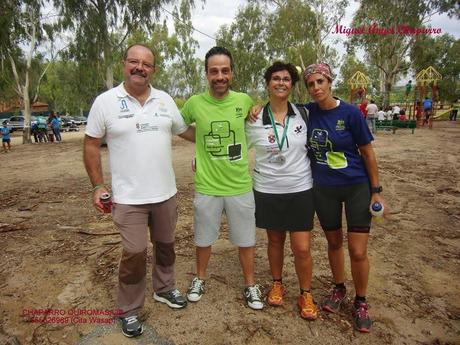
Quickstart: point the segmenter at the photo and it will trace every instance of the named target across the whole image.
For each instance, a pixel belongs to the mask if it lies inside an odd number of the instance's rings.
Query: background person
[[[2,122],[2,126],[0,129],[0,133],[2,137],[2,142],[3,152],[6,153],[10,151],[11,149],[11,142],[10,129],[8,126],[8,120],[7,122],[6,120]]]
[[[176,186],[171,154],[171,135],[176,134],[188,140],[194,140],[194,128],[186,126],[172,98],[164,92],[153,88],[149,83],[155,71],[155,56],[151,49],[141,44],[134,44],[126,50],[123,60],[124,83],[98,96],[91,108],[85,133],[84,148],[84,158],[85,166],[93,187],[93,206],[102,213],[104,206],[100,200],[101,195],[108,191],[104,183],[100,155],[101,138],[105,136],[109,152],[112,178],[113,203],[113,219],[121,235],[123,249],[119,269],[118,306],[122,313],[120,317],[123,335],[130,337],[139,336],[144,331],[138,316],[144,304],[146,283],[147,227],[150,231],[150,239],[155,249],[155,256],[152,271],[152,282],[154,293],[154,299],[176,309],[184,308],[187,302],[176,287],[174,268],[175,259],[174,242],[174,233],[177,220]]]
[[[196,161],[194,211],[194,230],[195,234],[197,275],[192,281],[187,293],[188,301],[196,302],[201,299],[204,291],[206,272],[211,253],[212,244],[218,239],[222,215],[225,210],[229,226],[230,241],[238,247],[240,263],[242,268],[245,286],[243,294],[248,306],[253,309],[263,309],[260,291],[254,280],[255,232],[255,208],[251,177],[248,170],[248,157],[245,130],[245,119],[253,103],[248,95],[230,90],[233,74],[233,60],[230,52],[222,47],[212,47],[205,56],[205,71],[209,88],[207,92],[193,96],[186,102],[182,110],[182,114],[187,124],[196,123]]]
[[[432,102],[430,98],[429,97],[425,97],[425,98],[423,102],[424,117],[425,115],[424,123],[428,124],[429,122],[430,117],[432,113]]]
[[[348,247],[350,258],[352,276],[356,294],[353,305],[354,325],[361,332],[369,332],[372,322],[368,311],[369,307],[366,298],[369,274],[369,261],[367,255],[367,246],[371,222],[369,207],[375,202],[385,203],[380,194],[382,188],[379,181],[377,163],[371,142],[373,138],[366,123],[357,108],[332,96],[332,74],[329,65],[321,63],[308,66],[304,73],[304,79],[308,92],[315,102],[305,105],[310,112],[308,143],[313,156],[312,165],[315,209],[328,242],[328,256],[335,285],[331,294],[323,303],[323,310],[330,312],[338,311],[346,296],[342,220],[342,207],[345,206],[348,235]]]
[[[62,141],[61,132],[61,122],[57,115],[55,114],[54,113],[51,122],[51,124],[52,130],[55,136],[57,142],[61,142]]]
[[[246,122],[246,131],[249,147],[254,147],[256,153],[253,177],[256,208],[256,223],[257,227],[266,229],[268,240],[267,252],[273,283],[267,298],[268,304],[274,306],[282,305],[284,301],[285,288],[282,279],[285,240],[289,231],[291,248],[294,255],[294,262],[300,289],[298,304],[301,317],[310,320],[317,319],[317,309],[311,293],[312,261],[310,247],[314,213],[311,169],[306,147],[307,126],[298,108],[287,100],[299,77],[295,65],[276,62],[266,70],[264,76],[270,100],[259,114],[255,123]]]
[[[378,108],[374,101],[375,100],[371,100],[369,104],[366,106],[367,114],[366,120],[371,129],[372,133],[376,134],[376,121],[378,110]]]

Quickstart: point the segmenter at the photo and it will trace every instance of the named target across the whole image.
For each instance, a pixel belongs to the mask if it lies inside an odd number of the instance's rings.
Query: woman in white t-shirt
[[[284,303],[285,286],[282,280],[285,234],[289,231],[291,248],[294,255],[294,262],[300,289],[298,304],[301,318],[312,320],[317,319],[317,309],[311,293],[312,261],[310,250],[311,234],[314,213],[312,187],[313,187],[311,169],[306,147],[307,135],[306,112],[305,108],[299,109],[287,100],[299,76],[295,66],[281,62],[276,62],[266,70],[264,76],[270,100],[260,112],[255,123],[247,122],[246,131],[249,147],[255,147],[255,166],[253,174],[254,190],[256,206],[256,223],[257,227],[266,229],[268,238],[268,257],[273,280],[272,287],[267,297],[268,304],[274,306],[280,305]]]

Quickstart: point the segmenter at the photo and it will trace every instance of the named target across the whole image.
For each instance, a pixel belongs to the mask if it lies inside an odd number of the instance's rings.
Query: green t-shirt
[[[186,124],[196,123],[196,161],[195,188],[197,192],[208,195],[219,196],[237,195],[249,192],[252,188],[252,181],[248,168],[248,156],[245,132],[245,118],[253,103],[247,94],[231,91],[225,99],[215,99],[207,92],[193,96],[185,103],[181,112]]]

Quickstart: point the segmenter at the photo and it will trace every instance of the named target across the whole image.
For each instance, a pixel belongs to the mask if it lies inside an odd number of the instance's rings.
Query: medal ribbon
[[[288,118],[287,119],[283,132],[282,138],[280,143],[275,120],[270,107],[269,105],[268,110],[269,118],[270,118],[272,126],[274,130],[275,136],[280,153],[281,152],[286,138],[287,136],[287,132],[289,124],[290,116],[285,116]]]

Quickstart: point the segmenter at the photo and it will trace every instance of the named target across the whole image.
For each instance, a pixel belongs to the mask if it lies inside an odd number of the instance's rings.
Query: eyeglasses
[[[291,83],[292,80],[290,78],[286,77],[282,78],[278,76],[275,76],[271,78],[271,80],[278,83],[283,82],[281,83],[287,84]]]
[[[138,66],[140,64],[144,69],[148,70],[152,70],[154,69],[154,65],[143,61],[142,60],[132,59],[126,59],[126,63],[127,62],[129,66],[134,67]]]

